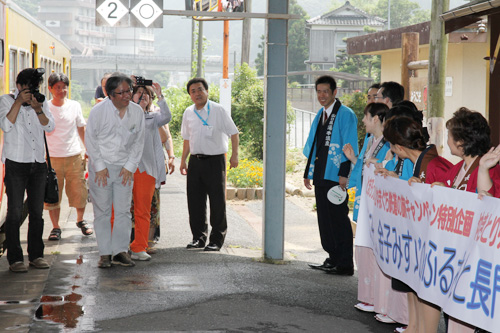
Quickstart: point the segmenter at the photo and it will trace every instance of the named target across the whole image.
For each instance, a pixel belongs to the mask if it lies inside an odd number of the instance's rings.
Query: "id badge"
[[[213,126],[203,126],[205,130],[205,136],[208,137],[212,137],[213,133]]]

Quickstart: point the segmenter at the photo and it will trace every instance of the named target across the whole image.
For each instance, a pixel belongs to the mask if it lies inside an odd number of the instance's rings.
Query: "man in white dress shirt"
[[[136,170],[141,159],[144,145],[144,133],[145,129],[143,109],[131,101],[132,93],[132,80],[123,73],[113,73],[108,79],[105,87],[109,98],[96,105],[91,111],[88,119],[85,136],[85,143],[89,160],[89,189],[94,211],[94,227],[100,255],[98,267],[103,268],[112,267],[110,265],[135,266],[128,253],[132,225],[130,209],[132,197],[133,175]],[[114,224],[111,226],[111,219],[112,209],[114,209]]]
[[[187,192],[189,219],[193,240],[187,245],[187,249],[205,248],[206,251],[219,251],[223,244],[227,230],[226,206],[225,197],[225,181],[226,167],[225,154],[228,150],[228,138],[231,137],[232,151],[230,162],[230,168],[238,167],[239,132],[228,112],[218,103],[208,100],[208,83],[202,78],[194,78],[187,83],[187,90],[194,104],[186,109],[183,115],[181,133],[184,140],[180,170],[181,174],[187,175]],[[208,227],[206,215],[207,196],[210,202],[210,224],[212,228],[209,239],[209,244],[205,247],[208,235]],[[190,153],[189,165],[186,165],[186,159]]]
[[[45,160],[44,131],[49,132],[53,131],[55,126],[47,102],[37,100],[29,87],[37,88],[43,79],[43,69],[34,69],[30,68],[22,71],[17,75],[16,84],[17,89],[13,95],[8,94],[0,97],[0,126],[4,133],[2,161],[5,165],[5,185],[8,202],[7,215],[5,223],[7,254],[10,271],[17,273],[27,272],[27,268],[24,264],[22,248],[20,242],[20,230],[25,190],[27,194],[29,211],[28,248],[29,265],[39,269],[46,269],[50,267],[44,257],[44,245],[42,237],[44,225],[44,221],[42,217],[47,173],[47,165]]]

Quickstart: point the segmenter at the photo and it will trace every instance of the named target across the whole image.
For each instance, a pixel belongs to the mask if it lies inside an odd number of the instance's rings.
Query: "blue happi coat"
[[[360,203],[362,186],[362,176],[364,157],[371,137],[368,133],[365,137],[362,149],[360,153],[357,161],[351,173],[349,180],[349,188],[356,187],[356,191],[354,204],[353,215],[353,220],[357,221],[358,212]],[[380,163],[383,161],[387,153],[390,149],[390,142],[385,142],[385,143],[375,156],[377,158],[377,162]]]
[[[414,166],[413,162],[409,159],[405,159],[403,165],[402,175],[398,178],[403,180],[407,180],[413,176]],[[394,171],[398,161],[396,156],[394,156],[392,160],[391,160],[386,164],[385,168],[390,171]]]
[[[358,155],[357,117],[353,111],[348,107],[341,105],[339,109],[333,126],[324,178],[325,179],[337,182],[339,181],[339,177],[338,173],[340,168],[340,164],[348,160],[342,150],[345,144],[350,143],[354,150],[355,155]],[[313,179],[314,171],[314,165],[316,154],[316,143],[313,144],[316,133],[318,127],[318,123],[323,114],[323,108],[321,108],[315,117],[311,126],[308,138],[303,150],[303,154],[308,158],[312,149],[312,156],[307,179]],[[337,99],[336,103],[340,103]]]

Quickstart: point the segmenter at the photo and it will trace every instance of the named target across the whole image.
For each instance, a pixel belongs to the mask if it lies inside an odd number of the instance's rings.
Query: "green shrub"
[[[357,127],[358,135],[358,145],[361,149],[366,132],[365,125],[361,122],[364,116],[364,109],[366,105],[366,94],[362,92],[358,91],[351,94],[344,94],[339,98],[343,104],[349,107],[353,110],[356,115],[358,119]]]

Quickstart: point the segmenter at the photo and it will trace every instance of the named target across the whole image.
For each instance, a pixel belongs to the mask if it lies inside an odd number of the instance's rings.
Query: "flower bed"
[[[239,163],[238,167],[229,169],[228,165],[227,179],[234,187],[239,188],[254,188],[263,186],[263,167],[262,162],[255,160],[242,159]]]

